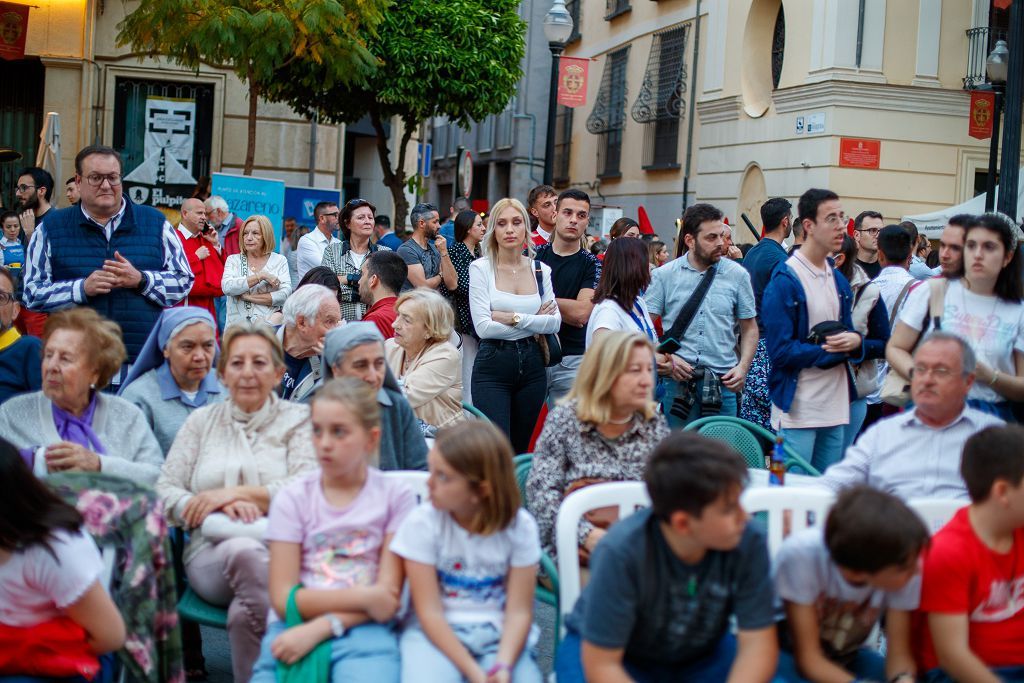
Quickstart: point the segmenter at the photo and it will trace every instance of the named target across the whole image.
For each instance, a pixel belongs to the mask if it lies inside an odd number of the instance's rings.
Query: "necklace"
[[[624,425],[630,423],[633,419],[635,415],[631,414],[626,417],[626,418],[619,420],[614,419],[610,417],[608,419],[608,423],[616,425]]]

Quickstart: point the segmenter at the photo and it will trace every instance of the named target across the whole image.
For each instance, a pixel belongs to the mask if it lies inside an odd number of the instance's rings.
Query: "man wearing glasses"
[[[339,243],[339,239],[335,236],[339,228],[339,221],[340,209],[336,203],[324,201],[318,203],[314,208],[314,217],[316,221],[316,228],[299,239],[296,252],[297,274],[300,281],[311,268],[321,265],[324,252],[330,244]]]
[[[858,247],[857,256],[857,264],[863,269],[870,279],[875,279],[883,268],[878,261],[878,237],[884,224],[883,216],[877,211],[868,210],[860,213],[854,220],[854,237]]]
[[[51,210],[51,200],[54,187],[54,181],[52,175],[44,169],[37,167],[28,167],[21,170],[17,183],[14,189],[22,229],[25,234],[25,239],[30,238],[34,230],[42,221],[45,214]]]
[[[122,191],[122,163],[118,151],[106,146],[89,146],[79,152],[75,160],[76,177],[81,196],[79,205],[52,211],[38,227],[29,244],[25,270],[24,302],[32,310],[50,312],[78,305],[89,306],[121,326],[129,364],[133,362],[162,310],[179,302],[190,292],[194,277],[174,228],[157,209],[132,203]],[[113,384],[119,384],[120,377],[115,377]]]

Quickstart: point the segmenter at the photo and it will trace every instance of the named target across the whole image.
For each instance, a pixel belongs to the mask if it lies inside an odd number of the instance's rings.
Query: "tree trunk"
[[[250,65],[248,72],[249,98],[248,123],[247,147],[243,173],[245,175],[252,175],[256,144],[257,107],[258,103],[259,90],[254,78],[253,70]]]
[[[398,152],[397,172],[391,165],[388,141],[379,112],[372,106],[369,111],[371,122],[377,134],[376,138],[378,155],[383,172],[385,185],[390,189],[395,206],[395,214],[392,218],[396,233],[405,228],[406,224],[406,218],[409,208],[404,192],[406,183],[405,166],[406,150],[412,134],[412,129],[407,124],[404,129]]]

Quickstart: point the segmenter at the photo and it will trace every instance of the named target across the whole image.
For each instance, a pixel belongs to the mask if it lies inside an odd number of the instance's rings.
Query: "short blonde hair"
[[[232,344],[238,339],[249,336],[255,336],[263,338],[271,346],[271,356],[274,367],[279,369],[285,367],[283,349],[280,341],[272,329],[265,324],[236,323],[229,326],[224,333],[221,340],[221,350],[217,366],[218,374],[222,376],[227,364]]]
[[[91,308],[85,307],[76,307],[51,314],[46,321],[42,338],[44,350],[49,338],[57,331],[63,329],[82,332],[86,358],[91,359],[92,367],[97,373],[96,389],[101,389],[107,386],[112,378],[119,372],[127,356],[120,326],[115,322],[104,317]]]
[[[514,209],[522,215],[524,230],[524,248],[529,258],[533,259],[535,255],[534,247],[530,235],[530,216],[524,205],[518,200],[514,198],[504,198],[497,201],[490,211],[487,229],[482,242],[482,249],[484,256],[494,263],[496,262],[499,247],[495,231],[495,227],[499,214],[510,207]]]
[[[451,305],[443,296],[434,290],[424,287],[420,287],[406,292],[397,299],[394,305],[394,310],[398,313],[403,304],[408,303],[416,305],[426,327],[429,338],[428,343],[432,344],[450,340],[454,324],[454,311]]]
[[[611,416],[612,410],[611,391],[615,383],[628,367],[630,356],[636,347],[645,348],[653,357],[654,346],[644,334],[621,331],[606,331],[596,338],[585,354],[574,383],[564,401],[577,400],[576,414],[580,421],[595,424],[607,423]],[[656,405],[652,396],[641,413],[647,421],[656,415]]]
[[[256,214],[244,220],[238,236],[239,242],[239,249],[241,253],[245,254],[244,239],[244,233],[247,225],[254,222],[258,225],[263,241],[263,251],[261,255],[267,255],[273,252],[276,247],[276,238],[272,224],[268,216]]]

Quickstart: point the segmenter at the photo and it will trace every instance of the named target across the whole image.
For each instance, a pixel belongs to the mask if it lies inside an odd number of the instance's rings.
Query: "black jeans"
[[[471,385],[474,405],[508,436],[516,453],[528,452],[530,439],[547,392],[547,377],[540,346],[532,336],[518,341],[483,339],[474,363]]]

